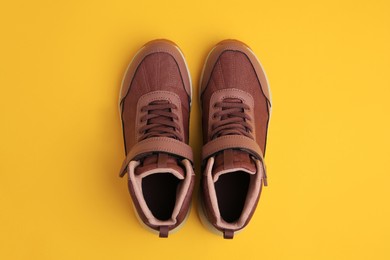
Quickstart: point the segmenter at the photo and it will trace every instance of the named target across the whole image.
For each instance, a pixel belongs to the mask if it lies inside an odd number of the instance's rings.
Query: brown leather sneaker
[[[263,156],[265,152],[268,124],[270,116],[271,104],[268,84],[266,76],[258,60],[249,47],[239,41],[231,40],[221,41],[210,53],[202,72],[200,97],[202,106],[203,130],[202,168],[203,174],[201,183],[202,187],[202,207],[204,215],[200,214],[203,223],[211,227],[225,238],[233,238],[235,232],[244,228],[250,220],[257,206],[263,184],[267,185]]]
[[[123,79],[119,102],[125,147],[126,157],[120,172],[121,177],[128,173],[128,187],[137,215],[147,227],[159,233],[160,237],[167,237],[170,230],[177,228],[184,220],[188,214],[194,183],[193,159],[192,150],[188,144],[189,140],[189,119],[191,96],[191,81],[183,55],[177,46],[166,40],[157,40],[148,43],[135,55],[127,70]]]

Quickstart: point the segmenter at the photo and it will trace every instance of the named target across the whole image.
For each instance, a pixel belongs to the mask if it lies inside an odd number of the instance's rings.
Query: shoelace
[[[228,98],[220,102],[215,103],[213,107],[221,107],[221,110],[213,114],[214,118],[220,117],[220,120],[212,125],[211,139],[226,135],[244,135],[252,139],[254,139],[251,133],[253,130],[251,126],[247,121],[252,120],[245,110],[249,110],[249,106],[241,102],[241,100],[233,98]]]
[[[141,122],[147,122],[146,125],[140,128],[139,133],[142,134],[140,141],[146,139],[150,137],[168,137],[183,141],[179,134],[180,127],[174,120],[178,120],[178,116],[171,111],[178,108],[174,105],[166,101],[161,100],[152,102],[148,105],[141,108],[141,112],[146,112],[148,113],[140,118]]]

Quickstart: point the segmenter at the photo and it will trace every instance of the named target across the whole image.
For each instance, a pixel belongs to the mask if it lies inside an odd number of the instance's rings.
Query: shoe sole
[[[201,192],[199,192],[198,197],[197,209],[198,217],[200,220],[203,226],[212,233],[219,236],[223,236],[223,232],[222,232],[213,226],[209,221],[207,217],[205,212],[204,205],[203,201],[201,197]]]

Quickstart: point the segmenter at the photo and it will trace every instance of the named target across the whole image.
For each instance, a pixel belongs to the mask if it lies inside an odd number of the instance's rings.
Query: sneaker
[[[170,231],[178,228],[183,222],[188,214],[194,183],[193,159],[192,148],[188,145],[189,139],[189,120],[191,97],[191,81],[184,57],[179,48],[174,44],[166,40],[157,40],[148,43],[141,48],[131,62],[123,78],[119,104],[126,156],[120,171],[121,178],[128,172],[128,187],[138,218],[150,229],[158,233],[160,237],[167,237]]]
[[[256,57],[250,48],[243,43],[235,40],[225,40],[216,45],[210,53],[203,69],[201,81],[201,97],[203,132],[202,166],[201,195],[202,211],[200,215],[203,223],[218,233],[229,239],[233,238],[235,232],[241,230],[247,225],[255,211],[263,185],[267,186],[265,167],[263,158],[266,148],[267,130],[270,116],[271,104],[268,83],[265,73]]]

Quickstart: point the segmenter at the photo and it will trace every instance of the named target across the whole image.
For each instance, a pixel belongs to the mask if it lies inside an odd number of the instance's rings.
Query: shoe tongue
[[[179,179],[184,179],[185,175],[184,169],[178,164],[178,159],[173,156],[169,155],[165,153],[158,153],[145,157],[141,163],[142,164],[135,169],[135,174],[141,178],[148,176],[152,174],[163,173],[170,173],[175,176]]]
[[[252,175],[256,174],[256,167],[255,163],[251,157],[249,153],[239,150],[227,149],[220,153],[215,156],[214,166],[212,170],[213,182],[217,182],[219,177],[224,174],[230,173],[238,171],[243,171],[248,173]]]

